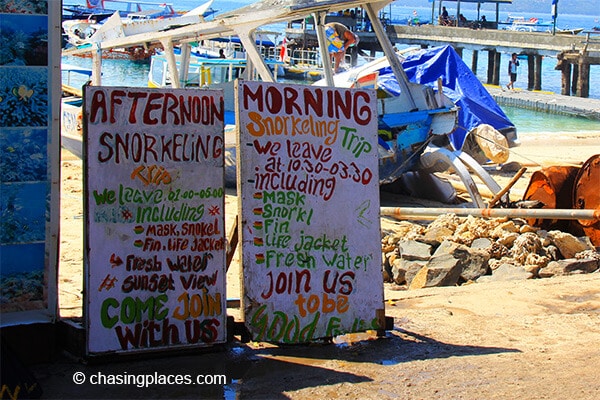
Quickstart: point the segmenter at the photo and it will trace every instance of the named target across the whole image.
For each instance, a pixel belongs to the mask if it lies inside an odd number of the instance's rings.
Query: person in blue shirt
[[[448,12],[445,6],[443,7],[442,8],[442,12],[440,22],[442,25],[447,26],[451,24],[451,23]]]
[[[516,53],[512,53],[511,59],[509,60],[508,69],[509,78],[509,82],[507,85],[507,89],[512,90],[514,90],[514,83],[516,82],[517,78],[517,67],[519,66],[519,62],[517,58],[517,54]]]

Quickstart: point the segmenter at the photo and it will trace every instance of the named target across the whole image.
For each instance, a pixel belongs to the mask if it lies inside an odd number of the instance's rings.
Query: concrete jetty
[[[562,95],[549,92],[539,91],[532,91],[519,89],[513,90],[509,90],[493,85],[486,85],[487,89],[500,106],[510,106],[529,109],[536,111],[570,116],[583,117],[600,121],[600,99],[582,98]]]
[[[487,52],[487,84],[498,85],[500,81],[501,57],[503,53],[516,53],[526,58],[528,90],[542,90],[542,63],[545,56],[556,57],[559,61],[558,69],[562,72],[561,94],[566,95],[574,94],[578,97],[585,98],[589,97],[589,90],[590,84],[590,65],[600,65],[600,40],[597,32],[587,32],[583,35],[561,34],[554,35],[546,32],[530,32],[496,29],[498,24],[494,23],[491,29],[473,29],[465,27],[430,25],[386,25],[386,32],[393,44],[416,45],[426,48],[431,46],[450,45],[461,55],[464,49],[473,50],[472,70],[476,72],[480,52]],[[286,36],[294,41],[296,46],[307,48],[316,46],[316,33],[313,22],[305,20],[291,21],[286,30]],[[337,21],[359,32],[360,37],[359,50],[369,52],[372,57],[382,50],[373,32],[361,31],[357,25],[357,19],[341,16],[327,16],[326,22]],[[354,61],[357,54],[351,52]]]

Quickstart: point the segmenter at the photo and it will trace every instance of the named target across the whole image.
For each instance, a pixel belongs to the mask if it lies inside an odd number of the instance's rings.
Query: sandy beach
[[[244,343],[235,340],[215,352],[172,354],[123,362],[85,363],[64,355],[51,364],[34,366],[32,370],[44,392],[44,398],[106,398],[107,386],[89,384],[77,385],[72,382],[76,374],[188,374],[221,374],[228,380],[226,385],[140,387],[123,385],[110,388],[112,398],[288,398],[312,400],[316,398],[405,399],[552,399],[565,397],[588,400],[600,398],[597,367],[600,351],[596,343],[600,342],[600,272],[563,276],[544,279],[514,280],[408,290],[391,283],[383,283],[386,317],[393,319],[393,328],[378,338],[371,332],[336,337],[333,344],[278,346],[261,342]],[[82,314],[82,161],[63,150],[59,289],[61,317],[78,319]],[[510,160],[527,167],[527,171],[511,190],[511,200],[516,200],[522,195],[533,172],[548,165],[579,165],[595,154],[600,154],[600,132],[588,135],[564,136],[527,135],[521,138],[521,146],[511,150]],[[240,297],[240,267],[237,251],[227,275],[227,297]],[[237,209],[237,197],[231,192],[226,195],[226,230],[231,229]],[[490,165],[489,170],[502,188],[514,176]],[[381,218],[381,229],[393,230],[400,222],[389,218]],[[397,206],[419,204],[419,200],[396,197]],[[239,309],[229,308],[227,314],[241,322]]]
[[[59,291],[60,313],[62,317],[78,317],[82,315],[83,256],[82,239],[83,235],[82,180],[82,161],[66,150],[62,151],[62,171],[60,248]],[[600,154],[600,130],[599,133],[572,135],[553,135],[550,140],[543,134],[529,134],[520,136],[521,146],[511,149],[508,162],[517,162],[528,169],[517,182],[510,193],[513,201],[521,198],[534,171],[550,165],[582,165],[591,155]],[[228,273],[228,298],[240,298],[239,278],[239,260],[237,251]],[[237,210],[237,198],[233,190],[229,190],[226,196],[226,215],[227,233],[231,229]],[[501,173],[499,168],[495,173],[493,168],[489,168],[490,173],[502,188],[508,183],[515,173]],[[396,221],[382,217],[382,228],[393,228]]]

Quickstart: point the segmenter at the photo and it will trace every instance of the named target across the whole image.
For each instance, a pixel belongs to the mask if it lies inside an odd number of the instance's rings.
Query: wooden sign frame
[[[224,212],[224,104],[222,90],[159,89],[85,86],[84,91],[84,146],[85,284],[84,311],[88,356],[112,352],[124,353],[173,349],[185,347],[205,347],[226,341],[225,231]]]
[[[381,329],[384,325],[383,285],[381,265],[376,95],[374,90],[337,88],[238,81],[236,91],[238,139],[238,193],[241,197],[240,205],[243,276],[242,304],[246,326],[254,340],[285,343],[302,343],[352,332]]]

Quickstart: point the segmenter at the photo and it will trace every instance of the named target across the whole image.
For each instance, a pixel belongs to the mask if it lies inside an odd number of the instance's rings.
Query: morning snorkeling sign
[[[353,332],[382,328],[383,304],[379,212],[376,92],[372,90],[359,90],[252,82],[238,82],[237,97],[239,137],[238,178],[242,218],[241,234],[244,275],[243,302],[245,323],[255,341],[297,343]]]
[[[86,320],[88,353],[125,352],[203,346],[226,341],[225,251],[224,213],[223,142],[224,107],[222,91],[212,90],[160,90],[154,89],[87,86],[84,94],[86,258]]]

